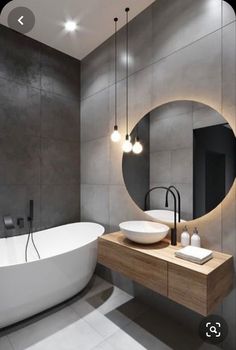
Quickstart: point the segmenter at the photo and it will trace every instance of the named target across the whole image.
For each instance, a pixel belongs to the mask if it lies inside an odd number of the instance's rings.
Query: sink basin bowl
[[[148,211],[144,211],[146,212],[144,213],[149,215],[151,220],[156,221],[164,221],[162,222],[173,224],[174,222],[174,211],[166,210],[150,210]],[[177,221],[178,223],[178,212],[176,215]],[[181,219],[181,222],[185,222],[186,221]]]
[[[128,221],[120,224],[119,226],[121,230],[128,239],[137,243],[146,244],[150,244],[155,243],[162,240],[163,239],[167,236],[169,229],[169,227],[163,224],[149,221]]]

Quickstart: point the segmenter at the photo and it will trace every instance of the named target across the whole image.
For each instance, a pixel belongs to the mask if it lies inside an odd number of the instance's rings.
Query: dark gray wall
[[[17,217],[28,217],[28,201],[33,198],[35,202],[35,230],[80,220],[79,204],[80,200],[80,152],[79,148],[80,136],[80,62],[70,57],[0,25],[0,237],[4,234],[2,216],[8,214],[12,215],[15,221]],[[26,231],[17,229],[6,233],[10,235],[16,235]]]

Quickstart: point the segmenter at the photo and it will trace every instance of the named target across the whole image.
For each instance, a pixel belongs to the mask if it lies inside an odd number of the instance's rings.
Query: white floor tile
[[[114,350],[114,349],[111,344],[109,344],[105,339],[105,341],[101,343],[92,349],[93,350]]]
[[[72,324],[55,334],[26,349],[29,350],[80,350],[78,349],[88,350],[92,349],[97,345],[103,341],[103,338],[90,326],[82,320],[78,320],[78,321]]]
[[[111,345],[114,350],[142,350],[147,349],[124,331],[122,330],[120,330],[106,340]]]
[[[95,310],[85,317],[82,319],[85,321],[91,326],[104,338],[106,338],[110,336],[116,332],[120,329],[117,325],[110,320],[104,315],[99,312],[100,311]]]
[[[9,341],[7,337],[8,336],[3,336],[5,337],[1,337],[0,340],[0,350],[14,350]]]
[[[12,344],[16,350],[23,350],[47,338],[52,336],[77,321],[79,316],[75,313],[71,308],[67,307],[47,317],[43,318],[39,321],[33,323],[26,327],[16,331],[12,333],[8,336]]]

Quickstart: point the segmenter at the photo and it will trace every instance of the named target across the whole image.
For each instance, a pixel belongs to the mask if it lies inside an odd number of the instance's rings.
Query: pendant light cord
[[[128,57],[129,43],[129,32],[128,19],[129,21],[128,13],[130,9],[128,8],[125,9],[126,13],[126,135],[128,135],[129,125],[129,112],[128,108],[129,100],[129,85],[128,81],[129,67]]]
[[[117,26],[118,18],[116,18],[118,17],[114,18],[115,26],[115,126],[117,126],[117,120],[118,122],[117,113]]]

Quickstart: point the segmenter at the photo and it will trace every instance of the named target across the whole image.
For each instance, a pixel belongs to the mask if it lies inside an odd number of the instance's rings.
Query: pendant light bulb
[[[116,143],[118,143],[121,139],[121,135],[118,130],[118,126],[116,124],[114,127],[114,130],[112,134],[111,135],[111,140]]]
[[[135,144],[134,144],[132,149],[135,154],[139,154],[143,151],[143,147],[139,140],[138,136],[135,141]]]
[[[131,139],[129,135],[126,135],[126,138],[124,143],[123,144],[123,151],[126,153],[132,152],[131,151],[133,147],[132,142],[131,144]]]

